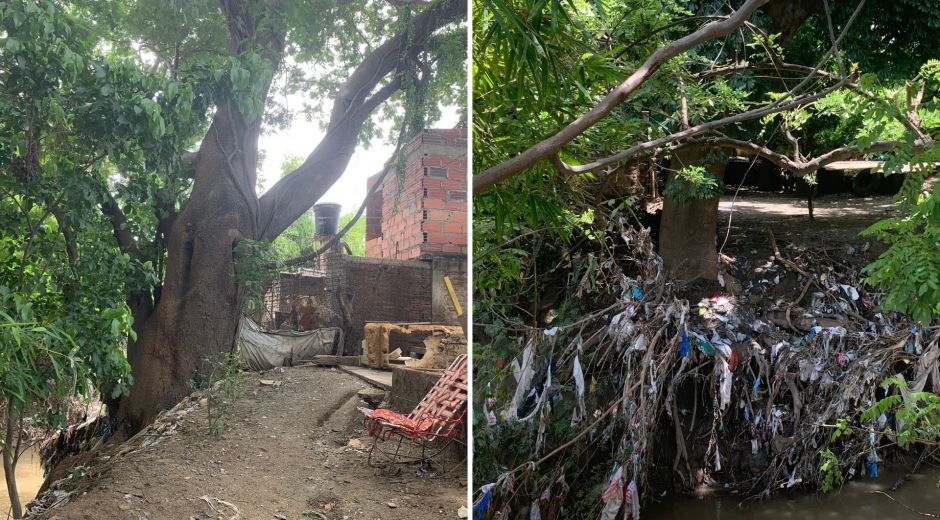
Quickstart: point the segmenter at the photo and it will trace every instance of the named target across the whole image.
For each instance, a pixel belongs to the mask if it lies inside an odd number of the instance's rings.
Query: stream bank
[[[299,519],[303,518],[416,520],[454,518],[466,501],[466,468],[460,465],[435,478],[419,475],[413,466],[406,466],[398,475],[388,476],[386,471],[367,464],[370,441],[356,407],[362,404],[357,393],[368,386],[359,379],[334,368],[294,367],[239,375],[239,396],[226,407],[219,435],[209,433],[205,399],[189,397],[133,438],[121,444],[107,444],[98,452],[87,456],[78,477],[59,480],[30,505],[31,518],[48,520],[147,519]]]
[[[862,271],[885,247],[857,232],[892,213],[888,197],[823,199],[815,222],[793,210],[795,198],[779,194],[733,207],[724,199],[717,238],[721,250],[719,280],[684,284],[667,277],[648,233],[623,216],[611,216],[604,243],[564,252],[569,272],[557,320],[541,328],[499,323],[488,327],[494,341],[483,350],[512,355],[487,361],[476,406],[486,405],[484,416],[476,415],[476,444],[477,504],[492,518],[540,514],[547,518],[598,517],[606,520],[633,515],[667,497],[718,491],[757,501],[787,493],[814,493],[826,484],[822,465],[829,460],[833,482],[856,482],[878,474],[895,459],[898,423],[891,408],[863,420],[861,414],[895,389],[881,386],[890,377],[902,378],[918,391],[939,389],[940,329],[919,327],[909,317],[882,309],[884,293],[865,284]],[[850,426],[837,438],[832,433],[841,420]]]

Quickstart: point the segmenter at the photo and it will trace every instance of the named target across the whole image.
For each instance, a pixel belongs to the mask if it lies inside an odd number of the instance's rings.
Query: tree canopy
[[[869,268],[870,282],[882,285],[891,295],[887,304],[927,322],[940,311],[939,266],[928,251],[937,246],[935,202],[938,192],[923,192],[923,181],[936,161],[938,53],[928,36],[939,21],[936,11],[919,2],[892,2],[889,8],[867,2],[734,2],[735,12],[722,2],[620,0],[589,3],[556,1],[480,1],[474,8],[474,190],[475,268],[486,275],[475,278],[479,305],[505,312],[515,297],[526,301],[527,280],[538,262],[531,248],[551,256],[553,236],[569,242],[590,233],[597,193],[606,175],[619,167],[666,156],[686,146],[735,147],[760,156],[795,174],[813,176],[820,167],[835,160],[868,157],[886,159],[889,172],[914,164],[898,200],[903,217],[881,223],[871,231],[892,244],[890,250]],[[917,263],[899,263],[899,258],[917,258]]]
[[[90,1],[16,0],[0,3],[0,298],[3,302],[0,328],[1,400],[27,412],[58,380],[69,392],[93,386],[107,402],[116,421],[119,401],[134,393],[138,409],[131,430],[187,392],[187,380],[198,379],[205,358],[230,351],[245,288],[234,275],[240,243],[253,240],[270,243],[307,211],[343,172],[355,147],[373,140],[413,135],[438,117],[443,106],[465,104],[466,31],[461,22],[466,4],[453,0],[414,4],[373,0],[334,2],[314,0],[237,1],[177,0]],[[319,120],[326,137],[295,153],[303,158],[267,193],[256,196],[259,134],[289,125],[295,116]],[[192,311],[195,307],[220,310],[214,316]],[[186,325],[186,319],[203,320],[211,326]],[[174,384],[150,372],[173,374]],[[291,96],[304,100],[299,107],[285,102]],[[39,350],[20,351],[24,343],[35,344]],[[167,330],[189,339],[167,338]]]

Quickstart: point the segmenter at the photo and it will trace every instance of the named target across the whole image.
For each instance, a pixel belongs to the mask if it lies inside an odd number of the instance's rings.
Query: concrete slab
[[[339,366],[336,368],[355,376],[372,385],[387,390],[391,390],[392,386],[392,372],[362,367],[346,366]]]
[[[444,372],[439,370],[424,370],[405,367],[394,367],[392,372],[393,376],[393,386],[390,396],[390,408],[395,411],[406,414],[411,412],[437,382]]]

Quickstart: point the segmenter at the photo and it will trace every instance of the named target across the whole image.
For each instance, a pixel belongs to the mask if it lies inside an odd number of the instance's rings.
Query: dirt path
[[[419,478],[413,466],[406,466],[399,476],[389,477],[367,464],[367,441],[356,406],[360,404],[356,392],[367,385],[351,375],[329,368],[293,368],[264,374],[242,374],[241,397],[231,405],[221,436],[209,435],[203,404],[178,418],[160,443],[118,456],[92,468],[78,483],[80,491],[66,504],[39,517],[47,519],[245,519],[420,519],[457,518],[457,511],[466,501],[466,465],[461,465],[439,478]],[[365,448],[359,451],[346,446],[351,438],[361,438]],[[261,386],[259,379],[279,381],[278,386]]]

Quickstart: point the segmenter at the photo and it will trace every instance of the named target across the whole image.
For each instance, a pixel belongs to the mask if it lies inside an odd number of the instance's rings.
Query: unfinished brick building
[[[462,310],[467,306],[467,129],[425,130],[404,148],[404,175],[389,174],[381,191],[368,201],[366,217],[366,258],[341,254],[339,246],[323,254],[314,266],[280,274],[266,293],[263,307],[251,318],[267,328],[305,330],[327,327],[341,327],[345,338],[343,354],[358,355],[364,335],[363,328],[369,322],[465,324],[466,314],[458,315],[445,280],[449,281]],[[420,347],[421,335],[411,339],[395,338],[401,348]],[[322,243],[330,237],[322,234],[315,238]],[[376,175],[368,180],[370,189],[378,179]]]
[[[445,254],[466,255],[468,230],[467,215],[467,128],[425,130],[404,148],[404,172],[400,175],[393,171],[387,176],[381,191],[369,200],[366,213],[366,253],[368,257],[402,260],[416,259],[427,253],[434,255]],[[370,191],[379,178],[376,174],[367,181]]]

